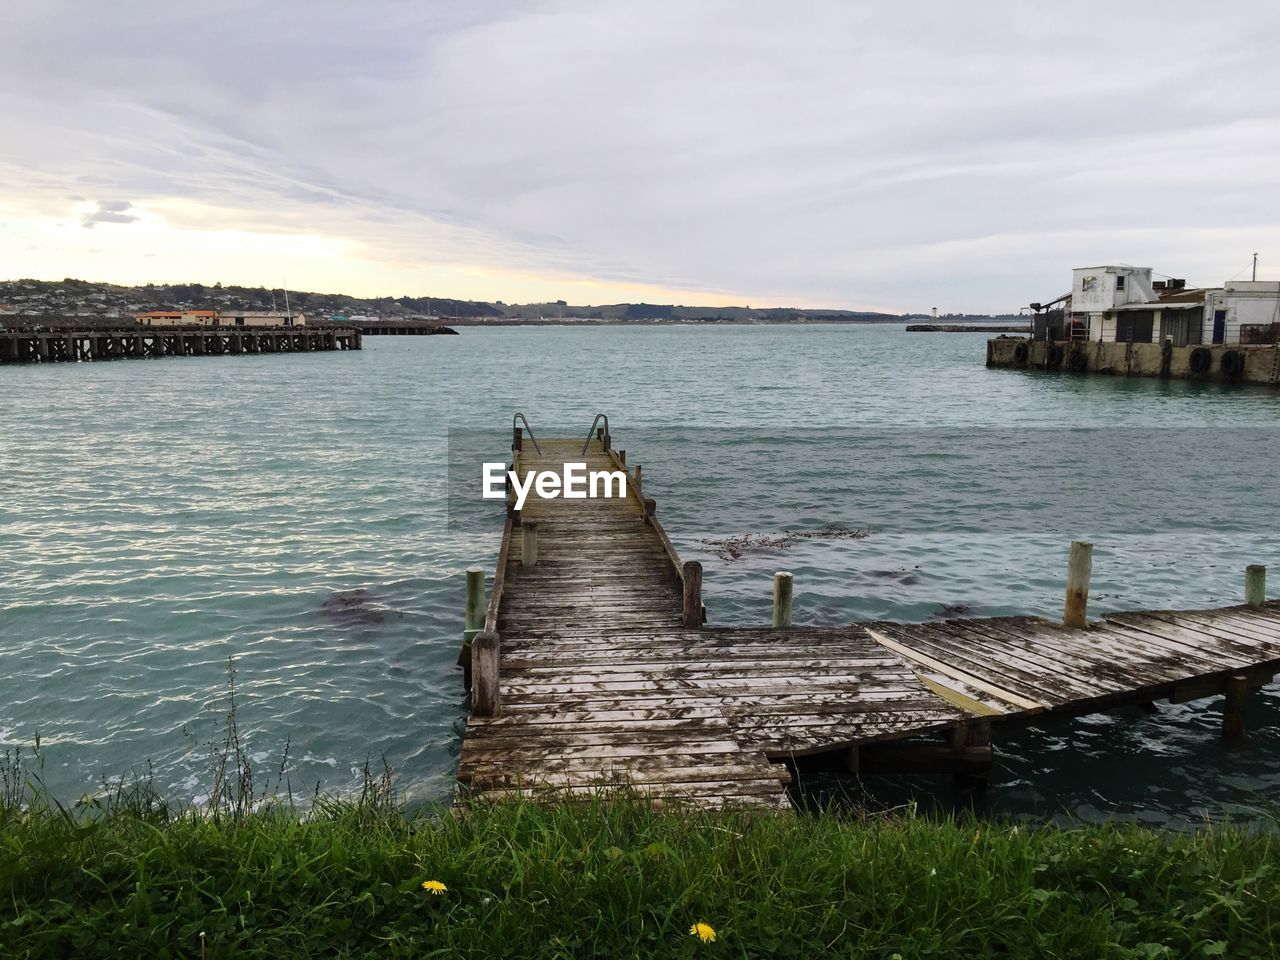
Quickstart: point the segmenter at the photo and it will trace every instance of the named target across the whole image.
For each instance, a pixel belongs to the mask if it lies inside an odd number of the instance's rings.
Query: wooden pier
[[[77,362],[157,357],[295,353],[362,349],[359,329],[330,327],[244,327],[136,326],[124,328],[57,328],[0,331],[0,363]]]
[[[379,321],[371,323],[364,323],[359,326],[359,331],[365,335],[426,336],[435,335],[457,335],[457,331],[439,322],[417,321]]]
[[[509,508],[488,610],[481,601],[483,572],[469,574],[469,631],[460,657],[473,696],[458,776],[464,796],[499,799],[519,794],[577,796],[625,786],[664,802],[787,809],[789,770],[802,757],[831,753],[851,772],[981,773],[991,763],[991,734],[1002,726],[1168,699],[1177,702],[1225,693],[1224,735],[1241,737],[1244,696],[1280,671],[1280,603],[1264,601],[1264,568],[1248,569],[1245,604],[1209,610],[1126,613],[1085,620],[1091,547],[1073,544],[1064,620],[1069,626],[1034,617],[957,619],[921,624],[870,622],[835,628],[791,626],[789,573],[776,577],[773,627],[717,628],[704,625],[700,564],[681,561],[641,489],[642,469],[629,469],[605,430],[593,437],[584,456],[581,441],[532,441],[515,431],[513,464],[516,471],[545,470],[562,474],[566,462],[585,462],[589,470],[626,472],[626,498],[530,499],[521,512]]]

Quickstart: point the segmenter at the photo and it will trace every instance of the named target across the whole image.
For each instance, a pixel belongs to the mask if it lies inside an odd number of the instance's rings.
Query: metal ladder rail
[[[602,440],[604,450],[609,451],[611,444],[611,437],[607,415],[603,413],[597,413],[588,432],[587,436],[582,449],[582,454],[585,455],[592,438],[596,431],[597,424],[602,420],[604,421],[603,435]]]
[[[524,428],[528,433],[537,453],[541,456],[541,450],[527,419],[522,412],[516,412],[513,418],[513,443],[519,429],[519,422],[523,422]]]

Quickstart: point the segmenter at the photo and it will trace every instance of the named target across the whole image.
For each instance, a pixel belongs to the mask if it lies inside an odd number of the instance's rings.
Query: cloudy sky
[[[1065,291],[1071,266],[1128,261],[1197,283],[1222,283],[1261,253],[1261,277],[1280,278],[1280,5],[1268,2],[1183,3],[807,2],[451,2],[44,0],[5,6],[0,69],[0,277],[244,283],[371,295],[430,295],[525,301],[787,304],[892,310],[1003,311]]]

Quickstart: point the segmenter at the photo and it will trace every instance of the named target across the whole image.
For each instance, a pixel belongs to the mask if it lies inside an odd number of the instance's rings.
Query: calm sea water
[[[493,459],[503,458],[512,412],[525,411],[538,435],[584,435],[596,411],[609,413],[615,444],[645,466],[646,485],[681,553],[705,561],[707,605],[716,624],[765,622],[773,570],[795,572],[797,620],[829,624],[870,616],[922,621],[959,605],[972,614],[1059,613],[1068,540],[1095,541],[1093,610],[1236,602],[1247,562],[1280,568],[1280,534],[1272,519],[1280,394],[1271,389],[985,370],[984,335],[907,334],[899,327],[809,327],[465,329],[460,337],[367,338],[364,352],[14,367],[0,371],[0,748],[43,743],[46,782],[71,799],[147,764],[175,797],[199,797],[226,708],[228,658],[235,658],[240,722],[261,777],[278,768],[286,740],[294,788],[347,789],[367,758],[387,758],[407,794],[425,800],[450,796],[465,709],[456,659],[465,566],[494,566],[501,515],[448,479],[449,445],[493,443]],[[1280,799],[1280,689],[1272,685],[1251,698],[1247,746],[1220,750],[1218,700],[1064,721],[1002,737],[988,807],[1017,816],[1129,817],[1176,824]],[[722,559],[717,540],[832,525],[872,528],[867,540],[805,540],[786,550]],[[891,782],[889,795],[923,787]]]

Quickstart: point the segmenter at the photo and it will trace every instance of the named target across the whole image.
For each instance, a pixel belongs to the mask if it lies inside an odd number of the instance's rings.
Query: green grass
[[[216,818],[168,810],[145,797],[119,800],[86,816],[40,801],[0,806],[0,957],[565,957],[895,957],[1275,957],[1280,888],[1275,837],[1266,832],[1207,827],[1193,834],[1152,833],[1135,827],[1071,829],[931,821],[909,817],[861,821],[844,817],[653,812],[640,802],[475,808],[460,817],[441,809],[402,814],[375,791],[353,802],[322,802],[306,817],[285,804]],[[716,928],[717,942],[703,945],[687,932],[699,920]],[[448,893],[434,897],[420,886],[427,878],[444,882]]]

